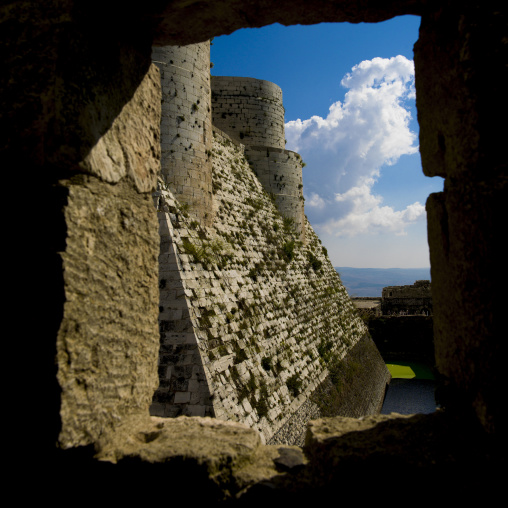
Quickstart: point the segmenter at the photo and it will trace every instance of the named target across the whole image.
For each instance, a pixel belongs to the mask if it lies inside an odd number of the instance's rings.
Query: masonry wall
[[[263,80],[251,78],[223,76],[211,76],[213,114],[213,124],[237,141],[247,145],[275,147],[285,149],[284,126],[284,110],[282,98],[282,90],[276,84]]]
[[[305,223],[302,172],[303,163],[300,155],[291,151],[273,147],[247,146],[245,152],[248,162],[266,191],[274,197],[276,206],[282,215],[293,221],[302,241],[305,239]]]
[[[160,385],[151,408],[152,414],[160,416],[195,415],[212,415],[220,419],[243,422],[260,431],[266,442],[302,444],[307,422],[334,408],[335,414],[354,416],[375,413],[379,408],[389,374],[342,284],[311,227],[307,222],[308,243],[302,244],[295,226],[286,222],[248,164],[243,147],[216,129],[213,147],[213,171],[215,220],[211,227],[201,226],[189,216],[167,188],[160,187],[156,197],[161,227],[160,312],[161,350],[159,362]],[[353,352],[363,342],[372,345],[373,354],[350,364]],[[354,381],[369,378],[370,385]],[[348,372],[348,378],[340,381],[341,375]]]
[[[434,349],[433,318],[430,316],[415,316],[382,316],[370,317],[367,323],[370,334],[383,358],[387,361],[394,359],[422,360],[434,367],[435,361]]]
[[[81,157],[72,164],[65,158],[60,170],[40,169],[38,177],[59,178],[49,184],[57,211],[44,218],[44,206],[38,207],[42,221],[52,232],[36,244],[51,243],[59,235],[57,261],[50,262],[51,275],[44,274],[48,279],[43,300],[58,297],[51,305],[61,313],[51,365],[58,364],[58,372],[51,371],[58,380],[59,412],[59,446],[63,448],[89,445],[128,414],[146,413],[158,381],[155,358],[158,350],[157,315],[157,227],[150,194],[155,188],[159,166],[160,81],[158,69],[153,65],[142,70],[148,56],[125,48],[89,54],[88,59],[76,58],[85,71],[68,84],[69,93],[62,87],[59,97],[50,92],[39,92],[37,96],[51,96],[55,102],[71,124],[78,116],[83,123],[75,130],[61,126],[61,131],[83,143]],[[77,154],[62,139],[54,155],[46,154],[55,164],[59,157],[73,157]],[[129,98],[111,94],[111,83],[124,83],[124,92]],[[121,56],[125,66],[110,66],[108,61]],[[51,278],[62,281],[62,287],[55,291]],[[89,96],[81,92],[85,73]],[[99,61],[108,62],[102,69],[91,71]],[[19,152],[36,154],[37,149],[23,149]],[[69,91],[81,90],[77,97]],[[87,97],[94,97],[95,102],[88,101]],[[52,447],[57,439],[52,436]]]
[[[171,187],[181,203],[187,204],[193,215],[201,221],[211,222],[211,163],[210,159],[211,139],[210,70],[210,46],[208,42],[185,46],[173,46],[155,47],[152,51],[152,60],[160,68],[162,91],[161,133],[161,169],[163,180]]]
[[[394,286],[390,286],[383,288],[382,295],[382,313],[386,315],[402,313],[413,314],[431,314],[433,309],[432,302],[431,286],[430,281],[426,280],[417,281],[412,285]]]

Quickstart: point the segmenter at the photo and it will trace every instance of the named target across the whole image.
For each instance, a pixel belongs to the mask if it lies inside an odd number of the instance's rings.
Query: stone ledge
[[[377,500],[388,483],[397,481],[397,495],[428,496],[433,499],[440,488],[439,497],[451,495],[462,498],[484,492],[486,499],[495,491],[500,489],[499,476],[506,462],[498,443],[491,442],[478,425],[472,425],[466,415],[459,415],[441,410],[429,415],[377,415],[356,419],[343,417],[325,418],[309,422],[305,447],[262,445],[258,432],[242,424],[201,417],[166,419],[141,415],[131,417],[115,430],[101,439],[97,445],[97,460],[116,463],[115,469],[123,463],[128,467],[118,471],[134,473],[145,463],[152,463],[151,475],[160,475],[164,470],[168,481],[175,487],[174,474],[182,473],[194,489],[189,498],[210,502],[223,501],[243,505],[256,501],[271,506],[282,500],[324,500],[327,495],[344,496],[349,489],[362,484],[370,486],[362,492],[362,499]]]

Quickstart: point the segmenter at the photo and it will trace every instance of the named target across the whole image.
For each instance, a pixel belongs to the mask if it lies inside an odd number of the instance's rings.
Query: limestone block
[[[159,72],[156,66],[152,65],[133,97],[114,120],[110,128],[96,143],[80,164],[83,170],[108,182],[115,183],[128,176],[134,181],[137,189],[141,192],[147,192],[155,189],[160,157],[159,146],[160,100],[160,93]]]
[[[159,296],[157,292],[157,262],[156,255],[158,248],[157,222],[150,196],[141,194],[125,180],[114,186],[91,177],[85,177],[63,183],[69,194],[65,212],[67,227],[66,249],[62,254],[66,299],[63,318],[57,338],[58,380],[61,387],[61,410],[62,426],[60,441],[62,447],[90,444],[102,432],[131,411],[147,410],[158,382],[156,357],[159,344],[156,315]],[[114,265],[104,261],[113,258],[117,261]]]
[[[174,401],[175,404],[184,404],[189,402],[190,401],[191,393],[189,392],[175,392],[175,396]]]

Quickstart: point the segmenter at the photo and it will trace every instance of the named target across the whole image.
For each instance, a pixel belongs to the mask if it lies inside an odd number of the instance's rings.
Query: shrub
[[[238,399],[240,402],[245,398],[251,393],[247,386],[248,385],[244,385],[240,387],[238,391]]]
[[[291,394],[295,397],[299,395],[300,394],[301,382],[301,381],[296,373],[294,375],[287,379],[286,383],[287,387]]]
[[[272,368],[272,363],[271,358],[267,357],[263,357],[265,358],[262,358],[261,363],[262,368],[266,371],[270,371]]]
[[[263,382],[260,387],[260,391],[258,401],[252,395],[251,404],[256,410],[260,418],[267,417],[268,413],[268,406],[267,402],[268,396],[268,391],[266,386]]]
[[[234,344],[235,356],[234,363],[235,365],[241,363],[246,360],[248,358],[246,353],[244,349],[240,348],[240,346],[236,343]]]
[[[295,240],[291,240],[291,241],[285,243],[283,247],[283,255],[287,262],[289,262],[293,259],[294,255]]]
[[[187,254],[191,255],[196,263],[199,263],[203,261],[205,256],[205,250],[201,247],[197,247],[193,244],[186,238],[184,238],[182,244],[184,250]]]
[[[292,232],[293,232],[295,223],[294,224],[294,219],[290,217],[284,217],[283,219],[283,223],[285,231],[288,234]]]
[[[320,343],[318,344],[317,349],[319,356],[327,363],[331,360],[332,356],[332,341],[330,340],[321,339]]]
[[[308,255],[309,262],[309,266],[315,271],[318,271],[322,266],[322,261],[321,261],[314,256],[313,253],[309,252]]]

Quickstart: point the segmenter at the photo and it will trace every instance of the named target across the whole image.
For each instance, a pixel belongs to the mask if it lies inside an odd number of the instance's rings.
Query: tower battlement
[[[162,177],[177,199],[186,204],[190,213],[204,225],[209,225],[213,222],[211,140],[212,125],[227,134],[232,140],[245,146],[245,152],[251,167],[268,193],[272,195],[281,214],[292,221],[301,241],[305,241],[305,224],[301,158],[298,154],[285,150],[284,111],[281,87],[268,81],[244,77],[210,76],[210,42],[185,46],[153,47],[152,60],[160,68],[162,91],[161,143],[161,169]]]

